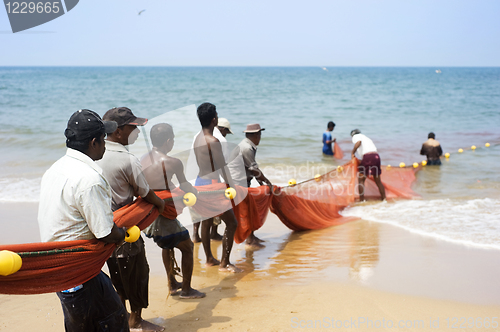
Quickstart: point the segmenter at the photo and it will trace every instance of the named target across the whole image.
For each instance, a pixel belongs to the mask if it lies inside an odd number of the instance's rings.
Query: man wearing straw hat
[[[260,124],[248,124],[244,132],[246,137],[239,143],[237,148],[231,153],[230,159],[231,161],[228,166],[231,174],[236,184],[241,186],[250,187],[251,181],[254,177],[260,185],[265,184],[272,186],[272,183],[268,180],[260,169],[255,159],[257,148],[261,139],[261,132],[266,128],[261,128]],[[253,230],[246,241],[246,245],[257,248],[264,247],[261,242],[263,241],[255,236]],[[241,172],[242,167],[239,167],[238,162],[242,158],[238,158],[237,154],[241,154],[243,160],[245,173]]]

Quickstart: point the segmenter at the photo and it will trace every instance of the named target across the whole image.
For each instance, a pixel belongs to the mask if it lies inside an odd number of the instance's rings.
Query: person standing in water
[[[442,156],[443,152],[439,142],[435,139],[435,135],[432,131],[428,135],[428,139],[427,141],[423,143],[420,153],[422,155],[426,155],[427,157],[427,165],[441,165],[440,156]]]
[[[377,151],[376,147],[371,139],[361,133],[360,129],[355,129],[351,131],[352,142],[355,144],[351,154],[351,158],[355,158],[355,154],[357,151],[362,159],[358,167],[358,186],[360,201],[364,201],[364,184],[367,176],[373,176],[375,182],[379,190],[382,200],[386,199],[385,189],[380,178],[381,172],[381,164],[380,157]]]
[[[328,156],[333,156],[334,152],[332,147],[336,140],[336,138],[332,138],[332,133],[335,127],[335,123],[333,121],[329,121],[327,126],[327,130],[323,133],[323,154],[327,155]]]

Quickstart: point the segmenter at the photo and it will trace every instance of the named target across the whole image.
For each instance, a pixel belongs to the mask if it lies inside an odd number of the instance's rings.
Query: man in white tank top
[[[355,153],[357,152],[361,159],[361,161],[358,167],[358,186],[360,201],[364,201],[364,184],[367,176],[373,176],[375,182],[379,190],[382,200],[386,200],[385,189],[380,179],[381,171],[381,166],[380,157],[377,151],[376,147],[371,139],[361,133],[360,129],[355,129],[351,131],[352,141],[355,144],[351,154],[351,158],[355,158]]]

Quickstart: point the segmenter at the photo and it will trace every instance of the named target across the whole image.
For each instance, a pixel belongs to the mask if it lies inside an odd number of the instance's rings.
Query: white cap
[[[231,130],[230,122],[225,118],[218,118],[218,125],[219,127],[223,127],[228,129],[229,133],[233,134],[233,132]]]

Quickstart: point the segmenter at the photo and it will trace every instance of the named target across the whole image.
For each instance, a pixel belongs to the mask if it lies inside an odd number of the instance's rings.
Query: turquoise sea
[[[257,122],[266,128],[256,158],[273,183],[284,184],[292,177],[300,181],[328,171],[348,160],[352,146],[348,132],[357,127],[377,144],[383,164],[398,165],[401,161],[410,164],[424,160],[419,151],[429,132],[434,131],[445,152],[452,154],[440,168],[427,167],[418,173],[414,188],[423,198],[416,200],[362,205],[346,210],[345,214],[356,215],[368,220],[393,224],[418,233],[468,245],[500,249],[500,173],[496,168],[500,163],[500,68],[395,68],[247,67],[202,67],[176,68],[161,67],[0,67],[0,203],[38,201],[41,175],[52,163],[65,153],[64,132],[68,118],[75,111],[82,108],[92,109],[102,115],[111,107],[128,106],[138,116],[150,118],[152,123],[165,120],[173,125],[176,136],[175,152],[187,151],[199,127],[195,112],[196,106],[207,101],[215,104],[220,117],[228,118],[235,134],[228,137],[229,142],[237,143],[244,137],[242,132],[247,124]],[[336,123],[334,134],[346,156],[343,161],[322,157],[322,133],[330,119]],[[145,140],[139,140],[132,148],[139,154],[146,150]],[[473,144],[479,147],[474,151],[468,150]],[[468,149],[460,154],[456,151],[460,148]]]

